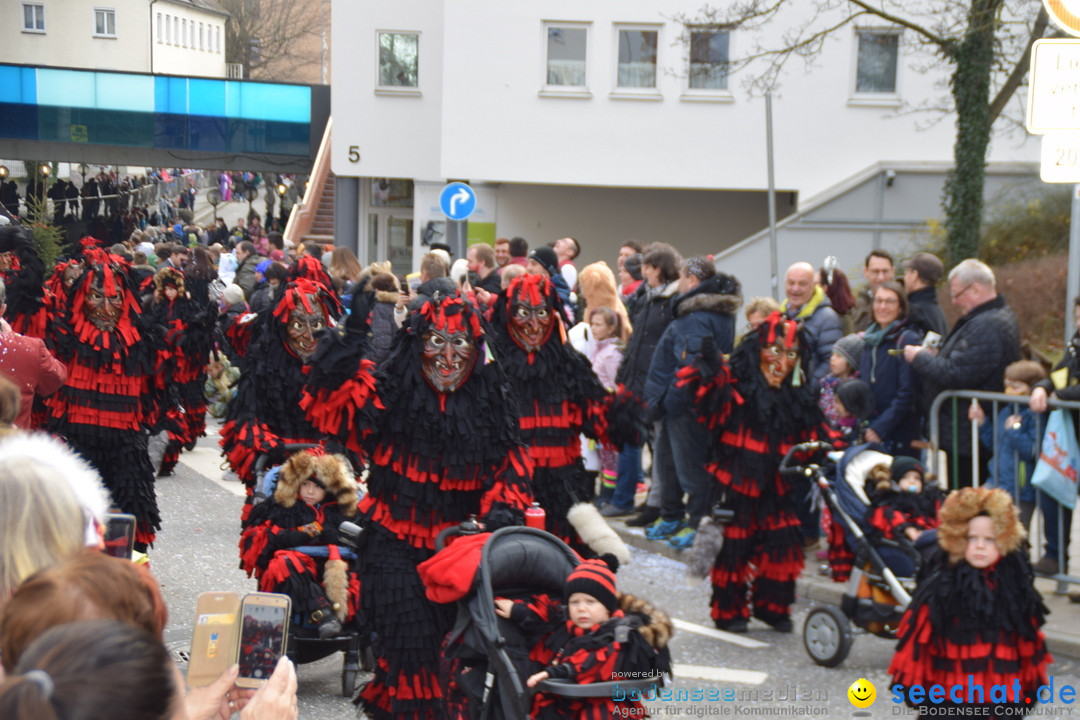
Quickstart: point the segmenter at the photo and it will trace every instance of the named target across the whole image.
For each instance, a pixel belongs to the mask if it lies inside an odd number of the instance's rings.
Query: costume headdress
[[[1017,510],[1009,494],[1002,489],[974,488],[964,488],[949,495],[941,509],[938,536],[939,545],[948,553],[950,562],[954,564],[963,559],[967,544],[968,524],[971,519],[980,516],[987,516],[991,518],[995,541],[1001,554],[1006,555],[1018,549],[1026,534],[1023,526],[1019,520]]]

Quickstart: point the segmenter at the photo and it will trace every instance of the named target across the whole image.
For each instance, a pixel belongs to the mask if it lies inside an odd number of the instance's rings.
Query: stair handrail
[[[301,238],[309,233],[313,225],[325,184],[330,172],[330,164],[332,120],[332,116],[327,122],[305,191],[301,198],[293,207],[288,219],[283,235],[285,240],[298,245]]]

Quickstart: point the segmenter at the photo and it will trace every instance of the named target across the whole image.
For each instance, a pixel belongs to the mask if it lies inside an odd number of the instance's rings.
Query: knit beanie
[[[864,346],[864,342],[861,336],[853,333],[845,336],[835,342],[832,349],[833,352],[841,355],[848,364],[853,370],[857,370],[859,366],[859,362]]]
[[[565,600],[569,601],[570,596],[575,593],[585,593],[597,599],[610,613],[614,611],[617,605],[617,596],[615,575],[604,561],[596,559],[582,561],[568,576],[565,585]]]
[[[892,462],[890,470],[891,477],[894,482],[898,482],[905,474],[911,471],[917,471],[924,485],[925,485],[925,469],[922,463],[917,459],[907,456],[895,456]]]
[[[528,258],[536,261],[553,277],[559,272],[558,263],[558,258],[555,252],[551,247],[544,246],[535,249],[529,254]]]

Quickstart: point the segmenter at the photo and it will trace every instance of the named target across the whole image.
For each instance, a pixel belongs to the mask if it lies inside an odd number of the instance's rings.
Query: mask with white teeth
[[[432,388],[441,393],[455,392],[470,375],[477,359],[478,351],[476,344],[470,334],[465,330],[454,331],[447,329],[440,330],[432,327],[423,336],[423,345],[421,363],[423,375]]]

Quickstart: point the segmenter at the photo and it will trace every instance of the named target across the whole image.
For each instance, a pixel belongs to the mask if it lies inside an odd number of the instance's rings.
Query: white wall
[[[19,0],[5,0],[0,5],[0,61],[18,64],[139,72],[149,72],[150,58],[147,0],[105,0],[99,3],[56,0],[34,0],[45,7],[45,33],[23,32],[23,2]],[[95,7],[115,10],[116,37],[95,37]]]
[[[332,145],[332,168],[335,174],[349,176],[415,178],[435,181],[445,179],[440,162],[440,147],[443,142],[474,142],[473,138],[457,138],[448,134],[443,137],[443,3],[429,0],[395,0],[389,3],[355,3],[347,1],[331,3],[331,18],[335,36],[333,47],[334,87],[331,99],[331,109],[335,124]],[[418,92],[404,91],[399,94],[376,94],[378,61],[376,31],[420,32]],[[358,161],[350,161],[349,148],[355,148]]]
[[[730,95],[725,102],[693,102],[683,98],[685,51],[675,43],[681,27],[667,18],[681,11],[694,12],[699,0],[669,0],[659,9],[653,0],[547,0],[535,3],[508,3],[503,0],[457,0],[439,3],[411,1],[372,6],[338,2],[334,7],[334,25],[355,27],[355,42],[335,44],[335,66],[356,71],[335,87],[335,173],[410,176],[428,179],[466,178],[479,181],[581,185],[715,189],[763,189],[766,185],[764,100],[748,98],[737,75],[729,80]],[[815,68],[807,71],[799,60],[791,62],[773,106],[777,187],[812,196],[878,161],[943,161],[951,158],[955,124],[947,119],[921,131],[931,116],[896,113],[898,108],[861,105],[852,100],[856,38],[852,28],[827,41]],[[589,22],[588,83],[591,98],[541,97],[544,56],[543,20]],[[656,100],[614,98],[615,23],[653,23],[660,26],[660,72]],[[421,97],[386,97],[373,94],[375,28],[421,29]],[[948,79],[943,72],[923,73],[911,67],[924,61],[908,44],[901,47],[900,98],[913,105],[944,92],[933,85]],[[1036,159],[1039,145],[1019,140],[993,144],[991,161]],[[351,167],[342,161],[341,144],[361,144],[365,159]],[[733,54],[746,49],[751,39],[736,32],[731,39]],[[781,33],[787,15],[770,25],[770,33]],[[442,64],[435,79],[432,62]]]
[[[153,4],[147,15],[152,41],[153,53],[152,71],[156,74],[222,78],[226,77],[225,32],[226,16],[204,11],[191,5],[158,1]],[[169,23],[173,29],[169,31]]]

